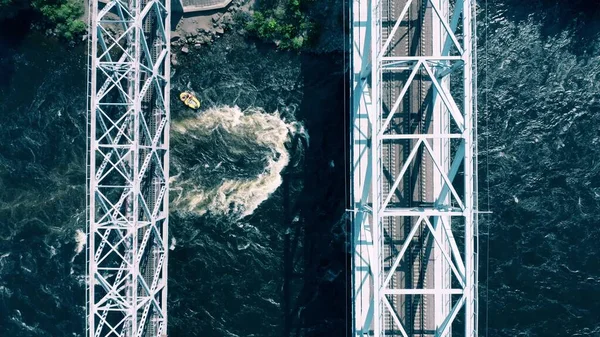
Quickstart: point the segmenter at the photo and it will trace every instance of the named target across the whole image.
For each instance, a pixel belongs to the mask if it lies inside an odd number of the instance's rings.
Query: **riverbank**
[[[177,56],[180,54],[187,54],[193,49],[198,49],[205,45],[212,43],[226,32],[234,28],[236,15],[251,15],[255,0],[233,0],[225,7],[221,9],[202,12],[198,12],[191,14],[175,14],[177,22],[175,28],[171,33],[171,62],[173,66],[178,66],[178,61]]]
[[[248,37],[245,25],[256,9],[256,0],[233,0],[224,9],[180,15],[177,19],[176,26],[171,34],[172,57],[171,61],[173,66],[178,66],[178,56],[197,50],[213,42],[228,32],[233,32]],[[323,54],[335,52],[344,52],[344,46],[348,31],[345,24],[348,13],[347,5],[345,0],[336,0],[329,2],[318,2],[312,3],[310,8],[307,12],[316,25],[317,32],[315,39],[311,45],[303,49],[303,51],[316,54]],[[275,43],[272,48],[277,48]]]

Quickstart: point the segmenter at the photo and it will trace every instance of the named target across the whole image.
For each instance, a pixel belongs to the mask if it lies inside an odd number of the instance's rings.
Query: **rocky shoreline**
[[[227,32],[236,29],[241,34],[245,33],[239,22],[253,14],[255,0],[233,0],[229,5],[218,11],[210,11],[192,16],[182,17],[171,35],[171,62],[174,67],[179,66],[177,55],[190,53],[193,49],[198,49],[213,42]],[[344,7],[345,0],[336,0],[317,4],[313,9],[313,16],[319,23],[321,27],[321,34],[312,47],[306,50],[311,53],[320,54],[334,52],[343,52],[347,32],[344,26],[346,11]]]
[[[176,30],[171,32],[171,47],[173,51],[171,55],[171,63],[174,67],[178,65],[177,55],[180,53],[185,54],[189,53],[191,49],[198,49],[205,45],[212,43],[226,32],[234,28],[236,16],[243,15],[251,15],[253,11],[252,6],[255,0],[233,0],[228,6],[219,11],[211,11],[207,14],[203,14],[187,17],[182,17],[177,26]]]

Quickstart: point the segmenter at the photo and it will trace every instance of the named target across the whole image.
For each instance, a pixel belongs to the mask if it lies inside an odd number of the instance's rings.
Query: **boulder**
[[[222,23],[225,25],[231,25],[229,24],[233,23],[233,19],[231,13],[227,12],[222,17]]]
[[[181,52],[185,54],[187,54],[189,52],[189,48],[185,46],[183,48],[182,46]]]

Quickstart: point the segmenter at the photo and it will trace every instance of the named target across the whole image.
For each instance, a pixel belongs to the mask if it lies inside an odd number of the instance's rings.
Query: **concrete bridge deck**
[[[181,0],[182,7],[184,13],[191,13],[196,12],[216,10],[224,8],[230,4],[232,0]]]

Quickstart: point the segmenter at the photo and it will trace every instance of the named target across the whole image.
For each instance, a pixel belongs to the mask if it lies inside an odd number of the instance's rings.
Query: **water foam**
[[[220,150],[213,150],[211,156],[221,158],[206,158],[201,147],[193,153],[182,153],[178,156],[196,156],[200,159],[195,167],[184,167],[180,159],[174,159],[174,168],[179,171],[177,178],[172,179],[174,191],[179,191],[179,195],[172,201],[176,209],[193,212],[201,215],[207,212],[220,215],[248,216],[279,187],[282,182],[281,172],[291,160],[286,145],[292,135],[305,131],[299,122],[287,123],[276,114],[269,114],[258,108],[249,109],[243,112],[237,107],[223,106],[209,109],[194,117],[172,123],[173,136],[177,143],[190,142],[199,142],[205,147],[224,147]],[[244,157],[249,149],[261,149],[260,153],[262,164],[253,159],[252,165],[261,165],[257,175],[249,176],[234,174],[237,169],[223,172],[222,163],[230,157]],[[191,175],[204,174],[219,182],[211,186],[207,183],[202,184]]]
[[[78,229],[77,228],[75,236],[75,240],[77,244],[75,249],[76,255],[82,252],[86,243],[87,240],[86,235],[82,230]]]

